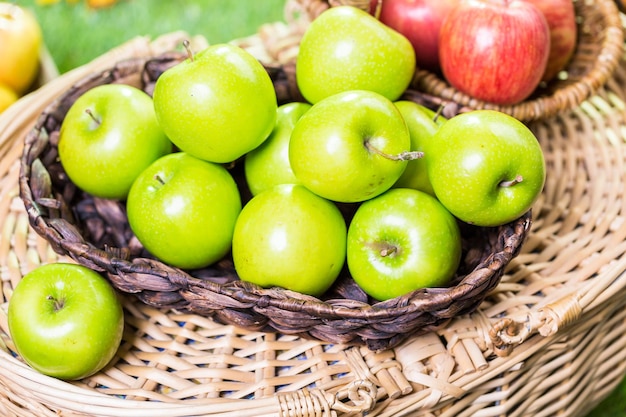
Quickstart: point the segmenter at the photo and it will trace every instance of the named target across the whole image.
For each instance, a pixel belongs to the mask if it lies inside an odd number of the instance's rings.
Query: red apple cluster
[[[573,0],[371,0],[370,11],[384,23],[406,36],[414,47],[418,67],[440,74],[454,88],[477,99],[500,105],[512,105],[528,99],[542,82],[547,82],[558,76],[565,68],[574,53],[577,42],[577,24]]]

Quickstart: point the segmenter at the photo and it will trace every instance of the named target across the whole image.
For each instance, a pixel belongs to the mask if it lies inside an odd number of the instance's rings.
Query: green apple
[[[313,105],[298,121],[293,130],[289,145],[289,160],[296,178],[305,186],[315,193],[330,200],[347,203],[363,201],[380,194],[390,188],[398,179],[406,168],[407,162],[414,155],[409,151],[411,146],[409,132],[401,113],[393,103],[379,93],[363,90],[355,90],[335,94]]]
[[[445,285],[455,273],[460,263],[461,251],[461,236],[457,221],[436,198],[419,190],[404,188],[394,188],[381,195],[361,204],[357,210],[349,226],[347,241],[347,265],[354,280],[367,294],[378,300],[385,300],[403,295],[421,288]]]
[[[411,151],[424,152],[426,146],[438,129],[439,125],[435,120],[436,114],[431,110],[415,102],[406,100],[395,101],[395,106],[399,109],[407,125],[409,131],[411,142]],[[423,157],[408,162],[406,169],[396,182],[393,187],[398,188],[412,188],[426,192],[434,196],[434,191],[427,174],[426,159],[429,157],[427,152]]]
[[[89,89],[72,104],[61,125],[58,147],[60,161],[70,180],[81,189],[97,197],[116,199],[124,199],[136,177],[149,165],[158,158],[172,151],[172,145],[157,122],[151,97],[143,91],[135,87],[122,84],[106,84]]]
[[[544,156],[540,145],[531,130],[520,121],[506,114],[491,110],[475,110],[452,117],[439,128],[428,148],[427,168],[429,177],[437,198],[458,218],[468,223],[480,226],[496,226],[510,222],[527,212],[538,198],[544,186],[546,173]]]
[[[246,182],[253,196],[276,185],[284,183],[298,183],[289,162],[289,142],[291,134],[296,123],[304,113],[310,109],[311,104],[302,102],[289,102],[278,107],[277,112],[276,126],[266,141],[258,147],[247,154],[244,163]]]
[[[263,287],[277,286],[309,295],[320,296],[331,286],[338,276],[345,262],[346,246],[346,224],[341,212],[333,203],[318,196],[299,184],[280,184],[253,197],[244,207],[236,223],[233,241],[232,254],[235,268],[241,280],[254,283]]]
[[[32,367],[43,374],[66,380],[80,379],[96,373],[109,363],[119,348],[124,328],[124,316],[122,307],[115,291],[105,278],[94,271],[81,265],[66,263],[55,263],[40,266],[25,275],[15,288],[8,305],[8,324],[11,337],[20,356]]]
[[[416,67],[414,50],[407,38],[384,24],[368,13],[353,6],[340,6],[329,8],[317,17],[308,27],[301,40],[296,67],[296,80],[303,97],[311,103],[315,103],[328,96],[349,90],[368,90],[378,92],[393,101],[397,100],[411,83]]]
[[[168,69],[157,79],[153,95],[156,114],[160,124],[170,139],[178,148],[195,157],[213,162],[222,163],[232,162],[258,146],[266,139],[274,127],[276,117],[277,101],[273,84],[264,66],[248,52],[238,46],[229,44],[215,44]]]
[[[163,157],[156,161],[140,174],[130,190],[127,201],[127,212],[129,224],[138,239],[151,254],[164,262],[176,267],[190,269],[205,267],[224,257],[230,249],[235,222],[241,210],[242,205],[238,187],[230,173],[221,165],[202,160],[182,152],[178,152]]]

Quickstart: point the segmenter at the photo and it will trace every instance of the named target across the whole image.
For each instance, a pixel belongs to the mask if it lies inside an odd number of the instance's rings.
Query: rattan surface
[[[333,415],[410,416],[583,416],[616,386],[626,372],[626,288],[626,202],[624,198],[626,155],[626,63],[622,62],[605,87],[578,107],[559,116],[530,124],[544,149],[548,167],[548,179],[542,196],[533,209],[533,227],[520,255],[511,262],[500,282],[474,313],[458,315],[442,328],[413,338],[392,349],[377,353],[362,347],[320,342],[283,334],[256,332],[218,323],[199,315],[156,309],[125,296],[126,324],[124,339],[117,356],[105,370],[85,380],[69,383],[40,375],[16,358],[6,324],[6,308],[13,289],[23,274],[41,264],[58,260],[58,254],[31,228],[19,194],[18,180],[23,141],[44,108],[74,83],[120,59],[168,50],[139,38],[29,95],[0,117],[0,257],[3,303],[0,313],[0,329],[6,349],[0,351],[0,414],[25,416],[86,415],[121,416],[283,416]],[[260,57],[268,56],[256,37],[242,41]],[[278,23],[275,30],[289,30]]]
[[[624,36],[618,6],[614,0],[592,0],[590,1],[574,1],[575,10],[578,20],[578,44],[573,56],[564,71],[548,83],[541,84],[530,97],[519,103],[511,105],[498,105],[479,100],[461,92],[448,84],[441,75],[422,69],[417,70],[411,85],[412,97],[419,95],[423,103],[435,108],[442,104],[446,104],[445,114],[448,116],[473,109],[492,109],[504,112],[524,121],[532,121],[555,115],[573,108],[594,94],[609,78],[622,57]],[[286,17],[291,24],[291,35],[288,42],[277,42],[272,49],[278,59],[289,61],[295,60],[298,40],[310,22],[329,7],[347,5],[369,10],[370,1],[356,0],[287,0]]]

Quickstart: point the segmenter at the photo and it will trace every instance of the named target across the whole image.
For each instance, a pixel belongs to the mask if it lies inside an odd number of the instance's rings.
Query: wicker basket
[[[320,339],[328,342],[366,344],[371,350],[383,350],[396,345],[411,335],[439,328],[457,315],[474,311],[485,297],[498,283],[506,266],[518,253],[530,227],[531,217],[530,211],[515,221],[500,227],[485,228],[461,224],[464,251],[460,268],[448,287],[419,290],[384,302],[369,299],[345,272],[321,299],[278,288],[265,289],[239,280],[230,257],[202,270],[185,271],[166,265],[145,252],[131,231],[126,219],[124,202],[98,199],[80,191],[66,176],[58,159],[57,140],[61,124],[68,109],[79,96],[94,86],[111,83],[129,83],[151,93],[155,81],[162,72],[186,57],[183,53],[171,52],[155,57],[124,60],[111,67],[82,79],[46,108],[33,129],[27,136],[22,161],[20,190],[32,227],[50,242],[55,250],[94,270],[104,272],[118,290],[132,294],[151,306],[196,313],[252,330],[275,331]],[[280,67],[267,68],[274,82],[280,104],[299,98],[291,95],[294,90]],[[235,164],[229,169],[240,185],[245,204],[245,181],[241,164]]]
[[[516,105],[497,105],[478,100],[453,88],[440,75],[421,69],[417,70],[409,92],[410,99],[417,100],[434,109],[445,103],[444,115],[449,117],[457,113],[473,109],[495,109],[509,114],[522,121],[530,121],[551,116],[574,108],[595,93],[609,78],[622,57],[624,36],[619,11],[615,0],[574,0],[575,10],[579,19],[578,34],[578,44],[573,56],[564,72],[565,76],[560,76],[553,80],[538,87],[531,97]],[[310,22],[330,6],[349,5],[368,10],[369,0],[287,0],[285,15],[290,24],[292,33],[288,42],[273,43],[274,47],[269,47],[277,59],[284,62],[294,60],[297,54],[297,43]]]
[[[123,295],[126,321],[125,334],[117,355],[105,369],[90,378],[70,383],[43,376],[21,362],[8,333],[6,307],[14,288],[24,274],[42,264],[70,259],[55,252],[50,243],[29,227],[29,216],[19,195],[20,161],[26,135],[33,130],[41,114],[74,84],[128,58],[157,56],[182,39],[179,35],[153,41],[137,38],[90,63],[65,74],[20,101],[0,117],[0,253],[3,303],[0,312],[0,336],[5,348],[0,350],[0,414],[26,416],[208,416],[213,417],[314,416],[527,416],[583,416],[616,387],[626,373],[626,172],[626,111],[626,62],[622,62],[605,86],[578,107],[554,117],[529,124],[545,151],[549,176],[542,196],[533,209],[533,225],[520,254],[511,261],[499,283],[473,313],[457,314],[441,328],[409,338],[394,348],[376,353],[363,346],[322,342],[287,334],[247,330],[237,326],[221,324],[201,315],[152,307]],[[270,28],[288,34],[289,26],[277,24],[265,27],[260,36],[238,41],[262,58],[271,57],[262,40]]]

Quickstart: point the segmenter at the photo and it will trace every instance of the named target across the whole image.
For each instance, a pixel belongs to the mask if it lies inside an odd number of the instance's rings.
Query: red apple
[[[555,77],[560,71],[564,69],[570,60],[576,47],[577,41],[577,27],[574,3],[572,0],[524,0],[535,5],[544,15],[546,19],[550,30],[551,46],[547,66],[542,79],[548,81]]]
[[[477,99],[501,105],[510,105],[518,103],[530,96],[540,82],[546,67],[550,49],[550,33],[546,19],[541,11],[534,5],[522,0],[464,0],[444,20],[440,34],[439,53],[442,72],[447,81],[457,89]]]
[[[438,49],[439,33],[444,17],[452,11],[461,0],[370,0],[370,10],[372,14],[377,13],[380,21],[399,32],[409,39],[415,50],[417,66],[434,72],[439,72],[439,58]]]

